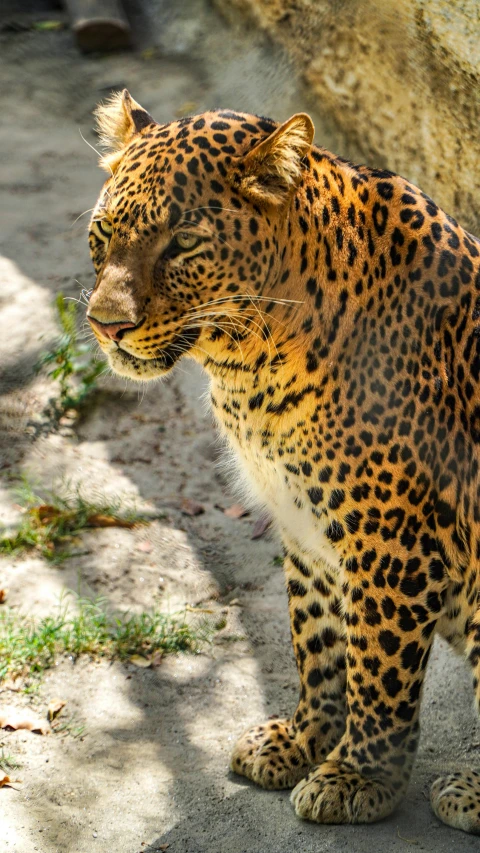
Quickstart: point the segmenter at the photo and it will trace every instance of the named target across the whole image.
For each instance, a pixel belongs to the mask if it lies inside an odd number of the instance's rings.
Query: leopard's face
[[[276,200],[260,198],[245,152],[251,152],[276,125],[253,117],[223,113],[212,113],[163,126],[149,125],[106,163],[113,172],[103,188],[92,217],[89,242],[97,279],[89,302],[88,316],[99,343],[115,372],[136,379],[153,379],[169,370],[185,352],[202,360],[214,360],[227,350],[238,350],[238,342],[259,326],[258,299],[267,283],[271,283],[279,269],[278,234],[284,226],[282,216],[288,189],[277,181]],[[272,195],[272,180],[263,182],[266,191]]]

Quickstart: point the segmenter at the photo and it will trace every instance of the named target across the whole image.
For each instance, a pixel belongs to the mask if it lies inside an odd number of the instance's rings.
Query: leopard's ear
[[[253,147],[248,153],[234,160],[234,169],[229,182],[244,195],[259,204],[283,205],[301,180],[302,172],[302,160],[309,150],[314,139],[314,126],[310,117],[302,112],[291,117],[266,138]]]
[[[104,104],[99,105],[95,111],[98,132],[102,146],[109,152],[117,152],[123,149],[137,133],[150,124],[155,124],[154,120],[131,96],[127,89],[116,93]]]

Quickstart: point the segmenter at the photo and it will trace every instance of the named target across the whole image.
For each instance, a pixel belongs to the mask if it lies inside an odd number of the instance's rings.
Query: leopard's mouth
[[[176,363],[183,355],[187,355],[197,341],[200,334],[200,329],[188,329],[176,335],[172,339],[166,346],[158,349],[157,354],[153,356],[143,357],[139,354],[133,353],[124,347],[129,341],[122,339],[112,347],[107,353],[108,360],[114,372],[122,376],[143,381],[155,378],[170,371]]]

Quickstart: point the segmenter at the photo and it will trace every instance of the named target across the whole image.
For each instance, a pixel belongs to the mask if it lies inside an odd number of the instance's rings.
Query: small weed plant
[[[136,524],[146,523],[147,519],[136,511],[132,505],[123,505],[121,500],[101,497],[96,500],[88,499],[82,494],[80,486],[72,490],[65,486],[63,495],[52,491],[39,496],[28,481],[24,480],[22,486],[17,492],[17,498],[23,510],[23,515],[20,525],[15,532],[0,539],[0,553],[11,555],[33,548],[50,561],[58,562],[70,555],[69,543],[85,529],[100,527],[120,527],[133,528]]]
[[[205,620],[187,623],[185,613],[167,614],[157,611],[112,615],[108,612],[105,599],[75,598],[74,608],[62,601],[56,614],[36,620],[8,607],[0,609],[0,679],[22,675],[40,674],[54,665],[59,656],[67,654],[75,658],[85,654],[95,657],[126,660],[135,655],[141,655],[148,667],[149,660],[169,653],[184,652],[198,653],[206,643],[211,641],[215,627]]]
[[[0,768],[4,773],[8,773],[10,771],[15,770],[21,767],[21,763],[17,761],[13,755],[2,748],[0,751]]]
[[[78,410],[84,403],[87,397],[96,389],[98,378],[105,368],[105,363],[101,361],[96,361],[90,345],[86,342],[80,342],[77,327],[77,305],[76,301],[68,302],[60,292],[55,301],[58,322],[62,333],[51,350],[41,356],[39,366],[45,369],[48,376],[59,383],[59,399],[54,401],[51,413],[58,419],[68,410]]]

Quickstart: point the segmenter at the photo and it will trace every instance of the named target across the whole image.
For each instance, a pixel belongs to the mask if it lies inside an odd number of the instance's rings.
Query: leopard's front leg
[[[231,769],[265,788],[291,788],[330,752],[340,739],[345,726],[345,652],[344,629],[338,579],[325,563],[298,554],[292,543],[284,539],[285,556],[284,563],[288,595],[292,639],[300,680],[300,696],[297,708],[292,718],[270,720],[245,732],[236,744],[231,759]]]
[[[432,550],[432,539],[427,534],[416,546],[408,549],[397,544],[393,555],[380,548],[379,539],[363,548],[363,558],[352,553],[344,561],[344,602],[347,638],[346,662],[347,668],[347,699],[348,709],[345,734],[326,760],[313,769],[294,789],[291,799],[299,816],[323,823],[364,823],[379,820],[393,811],[405,794],[414,761],[419,735],[418,719],[422,685],[437,619],[442,609],[447,578],[437,553]],[[429,557],[422,552],[428,546]]]

